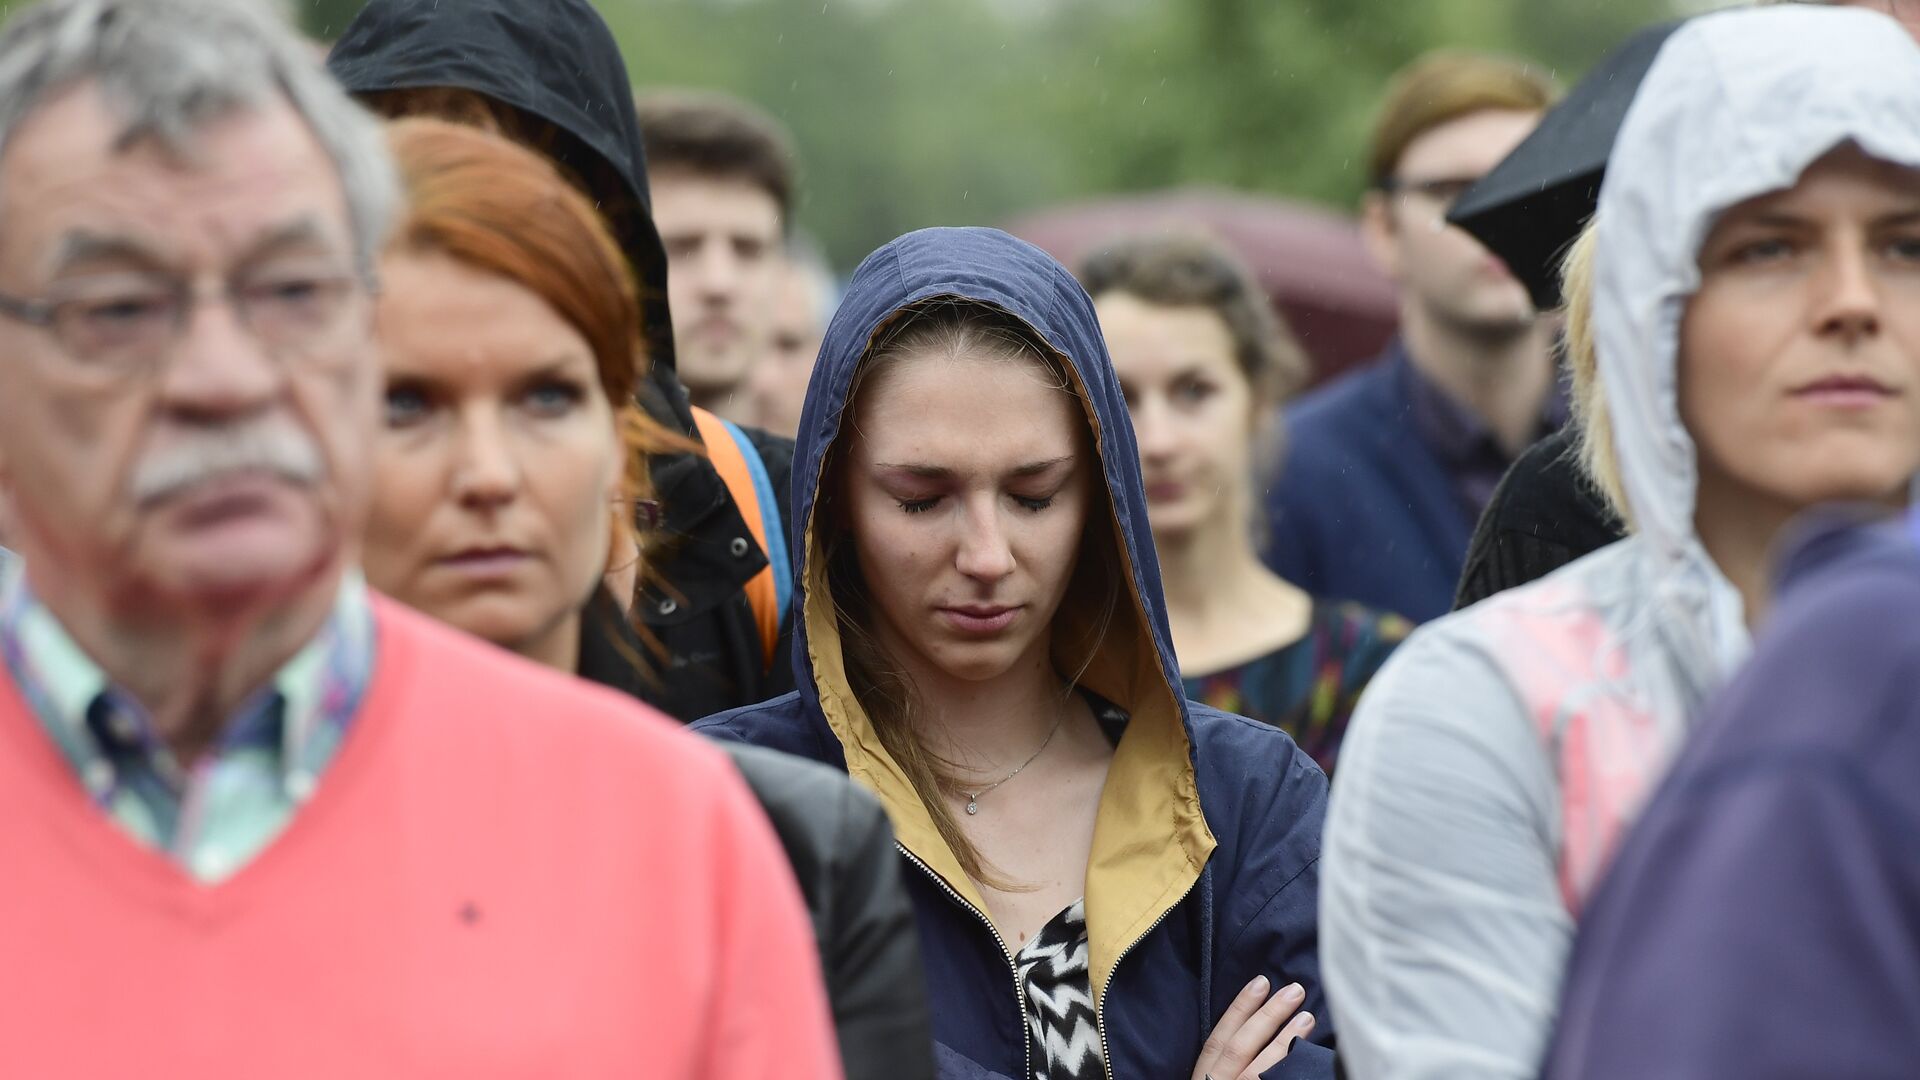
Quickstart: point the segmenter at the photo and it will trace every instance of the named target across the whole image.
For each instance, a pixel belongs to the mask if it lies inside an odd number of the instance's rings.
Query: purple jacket
[[[1632,832],[1581,927],[1546,1075],[1552,1080],[1849,1077],[1913,1077],[1920,1069],[1920,772],[1920,518],[1894,525],[1866,526],[1827,522],[1796,548],[1784,567],[1781,599],[1746,670],[1727,689]]]

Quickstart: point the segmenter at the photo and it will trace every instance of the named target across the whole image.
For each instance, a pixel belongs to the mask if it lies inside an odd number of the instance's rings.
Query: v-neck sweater
[[[0,1075],[39,1076],[833,1077],[839,1067],[807,915],[772,830],[722,752],[633,701],[512,657],[376,599],[378,653],[362,710],[338,756],[283,834],[233,878],[208,886],[128,837],[94,805],[9,680],[0,691]]]

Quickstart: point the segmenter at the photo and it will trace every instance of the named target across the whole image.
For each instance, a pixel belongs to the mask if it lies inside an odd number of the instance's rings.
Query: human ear
[[[1362,239],[1370,255],[1386,275],[1397,282],[1401,277],[1401,264],[1399,248],[1399,228],[1393,216],[1389,194],[1376,189],[1368,192],[1362,203],[1360,225]]]

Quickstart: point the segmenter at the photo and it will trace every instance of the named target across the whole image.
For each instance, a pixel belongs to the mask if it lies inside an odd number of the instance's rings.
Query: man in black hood
[[[329,56],[329,68],[348,90],[386,115],[423,113],[489,126],[545,154],[596,201],[628,257],[639,283],[650,371],[639,397],[650,415],[689,441],[704,441],[675,368],[664,249],[652,219],[641,138],[625,66],[609,29],[586,0],[372,0],[349,26]],[[812,915],[849,1080],[933,1080],[932,1042],[918,942],[887,820],[876,799],[832,770],[770,751],[730,747],[736,763],[766,810],[788,854]],[[619,659],[639,642],[583,641],[580,675],[632,694],[685,721],[777,696],[793,688],[787,619],[769,656],[746,585],[770,564],[710,457],[704,453],[655,456],[650,473],[665,517],[654,524],[669,540],[665,551],[651,544],[634,612],[669,655],[660,679],[644,680]],[[777,502],[779,523],[787,520],[793,442],[749,429],[743,432],[761,462]]]
[[[639,283],[650,372],[640,396],[647,411],[671,431],[700,443],[692,409],[676,371],[664,249],[653,221],[642,142],[624,61],[608,28],[586,0],[463,0],[459,3],[373,0],[347,28],[329,56],[328,67],[349,91],[386,115],[431,111],[452,119],[445,91],[465,91],[505,108],[518,122],[506,133],[555,159],[599,205],[629,258]],[[633,611],[667,653],[661,677],[645,690],[648,703],[684,721],[778,696],[792,689],[788,620],[783,619],[777,645],[769,656],[745,586],[770,563],[708,455],[656,455],[650,470],[662,517],[644,531],[662,541],[648,544],[647,567]],[[792,441],[749,429],[746,433],[763,464],[783,523],[787,520]],[[442,107],[423,106],[438,91]]]

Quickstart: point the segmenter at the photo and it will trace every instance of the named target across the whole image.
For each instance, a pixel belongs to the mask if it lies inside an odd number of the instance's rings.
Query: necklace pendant
[[[977,815],[978,810],[977,801],[970,799],[966,806],[966,813],[971,816]]]

